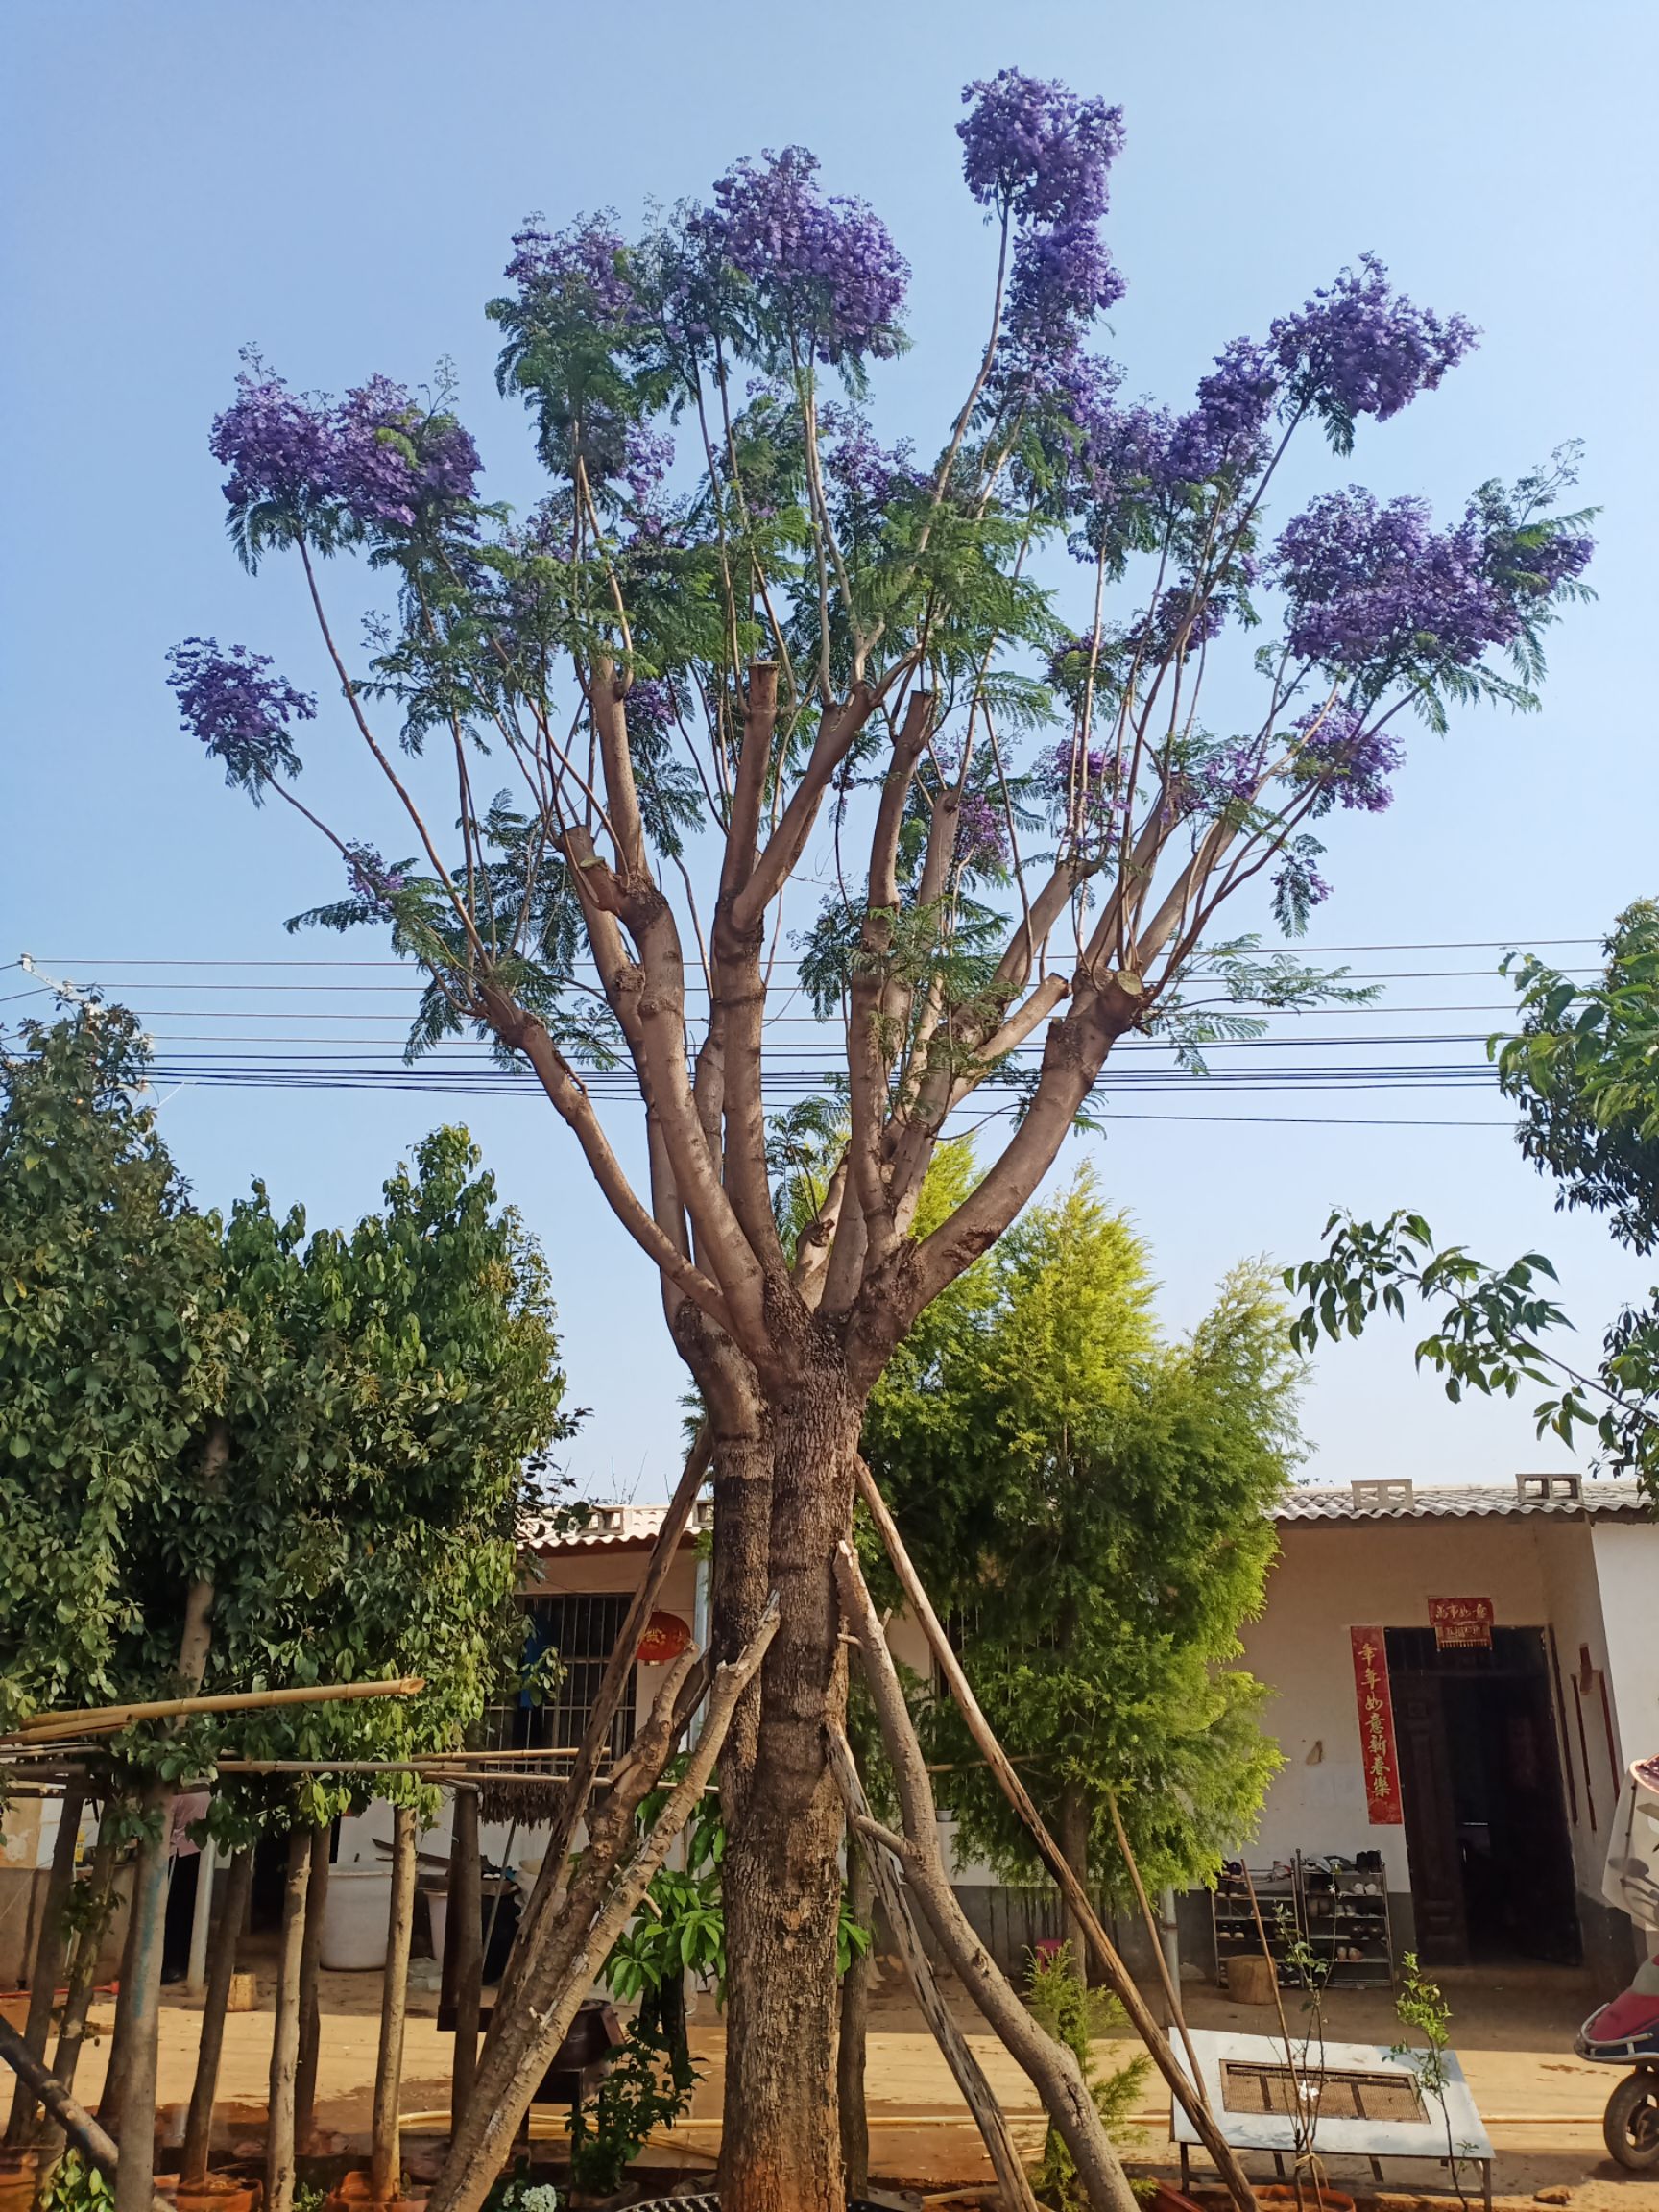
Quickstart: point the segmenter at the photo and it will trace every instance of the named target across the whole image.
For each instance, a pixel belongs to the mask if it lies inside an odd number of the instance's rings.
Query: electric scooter
[[[1610,2155],[1619,2165],[1633,2171],[1648,2171],[1659,2165],[1659,1956],[1644,1962],[1627,1990],[1586,2019],[1574,2045],[1577,2055],[1592,2061],[1633,2069],[1614,2087],[1603,2116],[1603,2137]]]

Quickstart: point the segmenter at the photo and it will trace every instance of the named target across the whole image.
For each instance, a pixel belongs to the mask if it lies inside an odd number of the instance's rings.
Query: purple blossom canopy
[[[690,232],[752,285],[782,341],[830,365],[897,353],[900,342],[897,325],[910,272],[882,223],[863,200],[822,194],[815,181],[819,162],[806,149],[792,147],[739,161],[714,186],[715,206],[691,219]]]
[[[184,728],[201,740],[209,756],[225,763],[228,782],[243,786],[259,803],[264,785],[278,775],[297,776],[302,766],[290,734],[291,723],[314,720],[317,701],[274,673],[272,659],[236,645],[223,652],[214,639],[192,637],[170,649],[168,684],[176,693]]]
[[[1385,811],[1394,794],[1386,779],[1399,769],[1406,756],[1402,743],[1380,729],[1366,727],[1366,717],[1354,706],[1338,701],[1305,713],[1294,726],[1301,744],[1292,770],[1296,781],[1318,786],[1310,813],[1318,818],[1334,805],[1372,812]]]
[[[1097,98],[1081,98],[1057,82],[1041,81],[1008,68],[990,80],[974,82],[963,89],[963,102],[972,104],[970,114],[956,126],[964,149],[963,173],[971,192],[983,204],[1026,223],[1051,225],[1094,223],[1106,211],[1108,168],[1123,144],[1122,110]]]
[[[1089,324],[1121,298],[1124,286],[1094,221],[1078,219],[1022,232],[1015,243],[1005,327],[1007,341],[1024,359],[1070,355]]]
[[[1591,556],[1592,540],[1565,528],[1538,524],[1519,532],[1500,502],[1472,502],[1460,524],[1436,533],[1426,502],[1407,495],[1382,504],[1361,487],[1319,496],[1281,533],[1276,551],[1276,573],[1289,603],[1288,640],[1294,655],[1336,671],[1397,665],[1406,660],[1470,666],[1490,647],[1514,645],[1558,589],[1579,574]]]
[[[514,252],[503,273],[526,294],[555,295],[566,305],[600,325],[622,325],[636,314],[636,290],[626,268],[627,245],[615,228],[615,216],[608,211],[577,220],[557,232],[549,231],[540,217],[531,217],[513,238]]]
[[[1005,809],[996,794],[982,790],[965,791],[959,805],[955,849],[956,860],[962,868],[981,873],[997,873],[1006,867],[1011,856]]]
[[[379,534],[412,529],[423,513],[451,512],[473,499],[480,461],[471,437],[451,414],[422,410],[404,387],[377,375],[338,402],[295,393],[253,361],[237,377],[237,397],[211,425],[210,450],[230,470],[224,486],[227,501],[239,517],[271,507],[294,523],[334,517],[359,531]]]
[[[1341,433],[1361,414],[1386,421],[1424,390],[1431,389],[1479,342],[1477,328],[1459,314],[1445,318],[1419,307],[1391,288],[1384,266],[1374,254],[1361,255],[1358,271],[1344,270],[1330,287],[1317,291],[1298,314],[1278,319],[1271,325],[1269,345],[1297,402],[1313,406]]]

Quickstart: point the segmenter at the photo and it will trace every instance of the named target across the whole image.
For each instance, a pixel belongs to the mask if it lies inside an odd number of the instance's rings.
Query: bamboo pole
[[[858,1491],[878,1528],[902,1587],[968,1728],[1004,1793],[1031,1834],[1039,1855],[1075,1918],[1084,1926],[1103,1975],[1178,2104],[1187,2114],[1239,2212],[1255,2212],[1255,2194],[1234,2149],[1226,2143],[1198,2078],[1188,2077],[1100,1922],[1083,1885],[1077,1881],[985,1717],[915,1568],[891,1513],[866,1462],[859,1455],[854,1462]]]
[[[51,2073],[30,2053],[22,2036],[0,2014],[0,2056],[25,2083],[78,2152],[103,2174],[118,2180],[120,2162],[117,2145],[94,2117],[77,2103]],[[146,2212],[177,2212],[169,2200],[153,2193]]]
[[[201,2187],[210,2164],[212,2124],[228,2012],[242,1929],[252,1887],[254,1852],[250,1844],[233,1854],[223,1886],[217,1942],[211,1949],[200,2032],[197,2066],[186,2124],[180,2177],[183,2186]]]
[[[50,2026],[53,2002],[67,1945],[66,1911],[74,1884],[76,1852],[81,1816],[86,1794],[84,1780],[79,1777],[66,1784],[60,1810],[60,1817],[31,1970],[29,2005],[23,2032],[25,2044],[33,2056],[43,2061]],[[21,2148],[31,2139],[37,2099],[21,2077],[16,2081],[5,2141],[8,2148]]]
[[[1021,2156],[989,2082],[949,2008],[920,1938],[905,1889],[888,1854],[865,1840],[859,1823],[870,1825],[870,1811],[847,1741],[839,1729],[831,1729],[827,1739],[830,1763],[847,1810],[850,1830],[858,1832],[858,1847],[883,1908],[919,2005],[979,2130],[1008,2212],[1039,2212]]]
[[[285,1705],[337,1701],[391,1695],[413,1695],[425,1688],[425,1678],[406,1677],[394,1680],[295,1687],[262,1691],[206,1694],[101,1707],[67,1710],[41,1715],[0,1738],[0,1746],[27,1746],[67,1736],[114,1732],[139,1721],[183,1717],[203,1713],[269,1709]]]
[[[371,2193],[373,2202],[382,2205],[397,2195],[400,2170],[399,2103],[407,2002],[407,1986],[417,1873],[417,1815],[413,1807],[395,1807],[391,1897],[372,2126]]]

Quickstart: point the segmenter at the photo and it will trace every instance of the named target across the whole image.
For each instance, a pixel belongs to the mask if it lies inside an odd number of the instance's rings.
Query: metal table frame
[[[1316,2082],[1321,2072],[1398,2076],[1412,2084],[1431,2118],[1418,2122],[1317,2114],[1311,2128],[1311,2149],[1317,2156],[1364,2158],[1379,2184],[1383,2183],[1383,2160],[1410,2160],[1448,2168],[1448,2189],[1455,2188],[1455,2167],[1470,2164],[1480,2169],[1485,2212],[1491,2212],[1494,2151],[1455,2054],[1444,2053],[1445,2102],[1423,2084],[1417,2063],[1429,2054],[1396,2053],[1387,2047],[1305,2040],[1292,2036],[1288,2053],[1299,2074]],[[1259,2152],[1271,2155],[1281,2179],[1297,2149],[1297,2122],[1293,2114],[1231,2110],[1225,2104],[1223,2068],[1228,2060],[1283,2069],[1288,2056],[1283,2039],[1230,2032],[1192,2030],[1190,2036],[1203,2088],[1226,2143],[1241,2153]],[[1171,2136],[1179,2151],[1183,2191],[1189,2186],[1191,2151],[1200,2144],[1197,2132],[1179,2104],[1172,2104]],[[1176,2046],[1176,2056],[1186,2072],[1185,2054]]]

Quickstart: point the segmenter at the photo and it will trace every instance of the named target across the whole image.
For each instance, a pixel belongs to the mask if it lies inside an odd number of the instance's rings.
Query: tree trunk
[[[310,1832],[297,1827],[289,1835],[269,2083],[265,2191],[265,2212],[292,2212],[296,2178],[295,2154],[295,2088],[300,2031],[300,1971],[305,1926],[310,1863]]]
[[[300,1964],[300,2032],[295,2088],[295,2131],[297,2150],[304,2152],[311,2150],[320,2051],[320,1958],[328,1877],[332,1828],[326,1825],[311,1832],[305,1923]]]
[[[153,2197],[159,1990],[175,1791],[165,1788],[153,1793],[151,1808],[156,1826],[140,1842],[134,1877],[132,1908],[132,1989],[123,1988],[120,2001],[127,2008],[127,2056],[121,2086],[117,2136],[122,2152],[115,2190],[115,2212],[146,2212]]]
[[[479,1838],[479,1795],[476,1787],[462,1784],[455,1792],[445,1949],[452,1966],[452,1991],[456,2016],[451,2089],[451,2134],[460,2130],[470,2096],[476,2068],[483,1962],[481,1863]]]
[[[412,1807],[395,1807],[391,1902],[373,2112],[371,2177],[373,2200],[382,2203],[397,2196],[400,2170],[399,2106],[409,1964],[418,1865],[418,1817]]]
[[[64,1787],[58,1830],[30,1977],[30,2000],[23,2032],[26,2048],[36,2060],[44,2057],[57,1984],[64,1962],[67,1936],[66,1914],[74,1884],[77,1839],[86,1791],[84,1777],[75,1774]],[[36,2106],[35,2094],[20,2076],[16,2082],[5,2142],[9,2148],[22,2148],[32,2136]]]
[[[234,1853],[222,1887],[217,1940],[212,1946],[203,2009],[197,2066],[187,2119],[181,2164],[181,2183],[200,2188],[210,2164],[212,2122],[228,2004],[253,1872],[252,1846],[246,1846]]]
[[[869,2177],[869,2135],[865,2095],[865,2065],[870,1984],[874,1967],[873,1951],[854,1952],[841,1984],[837,2050],[837,2096],[844,2187],[849,2198],[866,2196]],[[862,1926],[870,1927],[874,1903],[874,1884],[866,1852],[849,1830],[846,1845],[848,1911]]]
[[[117,1808],[112,1794],[106,1802],[87,1884],[88,1899],[69,1978],[68,1990],[54,2056],[53,2075],[66,2094],[73,2090],[96,1978],[97,1964],[108,1920],[115,1870]]]
[[[117,1995],[108,2060],[96,2116],[100,2125],[113,2135],[118,2134],[121,2104],[131,2048],[129,1993],[132,1983],[132,1966],[136,1937],[136,1866],[128,1900],[128,1912],[117,1976]]]
[[[794,1392],[773,1400],[763,1431],[772,1440],[768,1578],[781,1602],[781,1626],[762,1671],[753,1744],[739,1744],[721,1773],[729,1834],[722,1880],[728,1952],[727,2057],[719,2190],[723,2212],[841,2212],[843,2198],[835,2081],[838,1998],[836,1958],[843,1812],[826,1756],[824,1727],[843,1719],[846,1679],[832,1565],[837,1545],[850,1530],[853,1473],[861,1411],[838,1363],[823,1357],[805,1359]],[[733,1631],[722,1622],[718,1643],[724,1647]],[[717,1599],[731,1585],[716,1578]]]
[[[1090,1810],[1084,1790],[1073,1780],[1063,1785],[1056,1816],[1056,1840],[1067,1863],[1086,1892],[1090,1887],[1089,1847],[1091,1828]],[[1063,1897],[1062,1904],[1064,1936],[1070,1947],[1071,1967],[1082,1981],[1089,1982],[1092,1958],[1088,1927]]]

